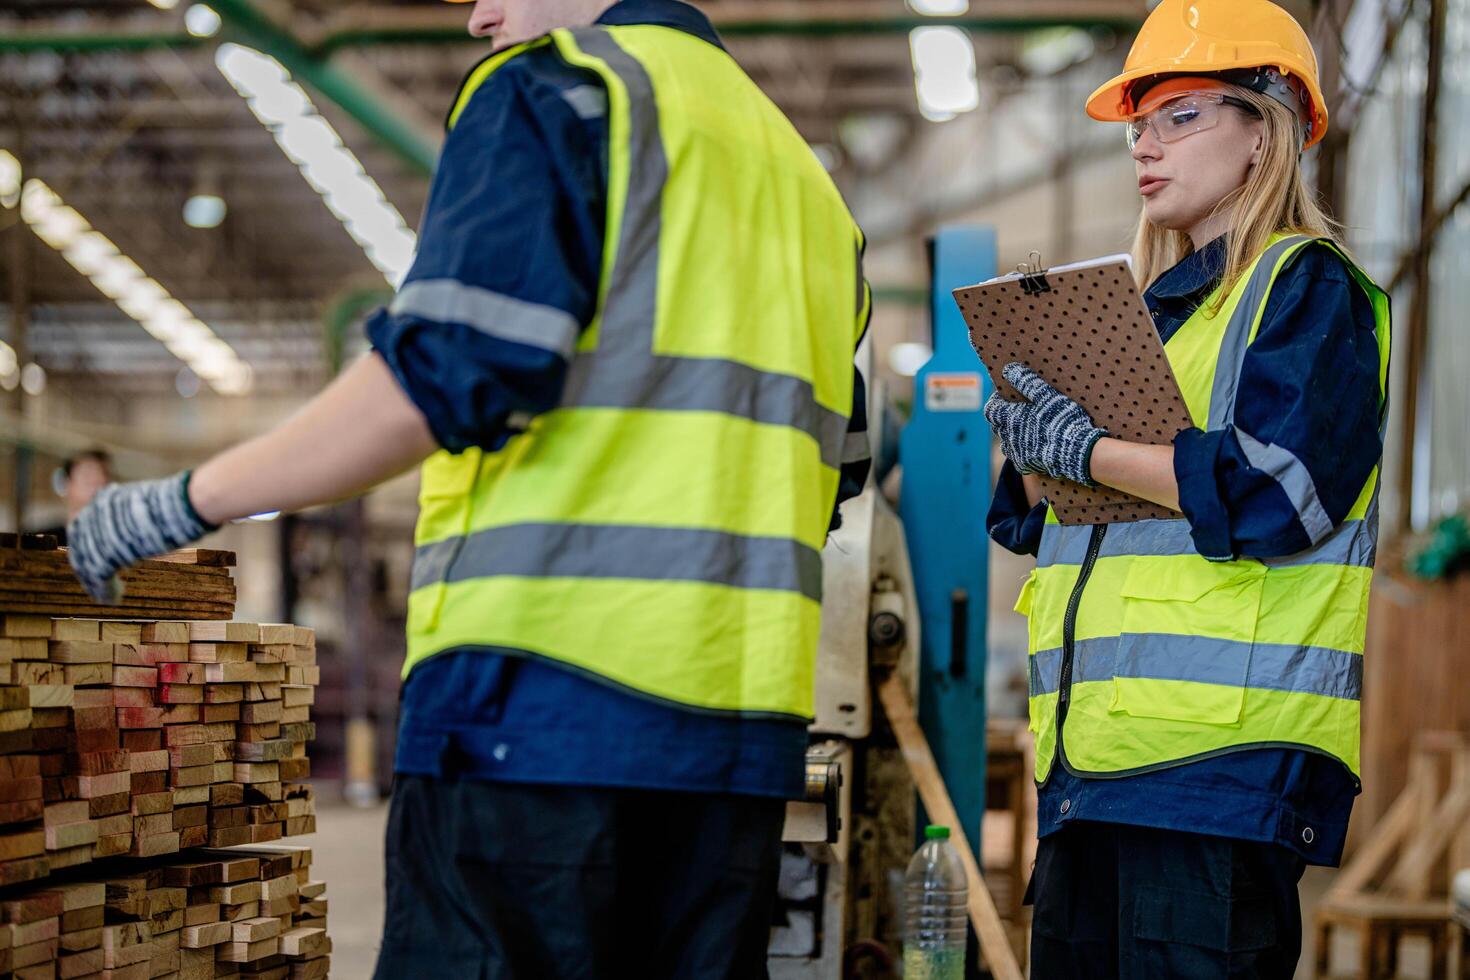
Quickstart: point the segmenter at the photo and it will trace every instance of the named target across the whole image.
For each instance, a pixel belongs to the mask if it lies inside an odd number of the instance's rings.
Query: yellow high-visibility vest
[[[596,318],[574,343],[563,402],[497,451],[440,452],[424,464],[404,674],[439,652],[468,648],[544,659],[633,692],[699,710],[810,718],[821,603],[822,555],[843,461],[867,456],[849,432],[855,356],[871,298],[861,275],[862,236],[827,172],[796,130],[723,49],[673,28],[639,25],[563,30],[490,58],[466,80],[450,125],[495,70],[536,48],[596,74],[605,89],[610,143],[605,258]]]
[[[1317,499],[1310,475],[1293,453],[1236,431],[1251,464],[1273,475],[1292,500],[1314,545],[1300,554],[1278,559],[1207,560],[1195,550],[1187,520],[1155,520],[1099,526],[1063,526],[1049,510],[1036,567],[1015,607],[1029,618],[1030,719],[1037,745],[1036,779],[1044,782],[1056,761],[1080,776],[1113,776],[1152,770],[1255,747],[1290,747],[1325,753],[1358,775],[1360,699],[1369,589],[1376,550],[1378,471],[1375,467],[1347,518],[1335,527]],[[1278,234],[1215,313],[1216,291],[1164,346],[1196,427],[1213,432],[1232,422],[1241,364],[1258,331],[1272,286],[1295,254],[1315,239]],[[1387,295],[1344,255],[1354,278],[1372,300],[1380,358],[1380,407],[1386,406],[1391,321]]]

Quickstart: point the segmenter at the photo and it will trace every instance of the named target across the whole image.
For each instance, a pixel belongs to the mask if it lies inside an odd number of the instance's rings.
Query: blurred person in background
[[[101,489],[115,480],[111,455],[105,449],[93,448],[76,454],[66,459],[53,475],[53,488],[65,504],[67,524],[71,522],[92,500]],[[34,533],[55,537],[62,546],[67,544],[66,524],[37,529]]]
[[[93,499],[103,487],[114,482],[113,463],[109,453],[101,449],[93,449],[78,454],[65,461],[62,467],[62,474],[64,482],[64,495],[67,511],[67,522],[72,521]]]

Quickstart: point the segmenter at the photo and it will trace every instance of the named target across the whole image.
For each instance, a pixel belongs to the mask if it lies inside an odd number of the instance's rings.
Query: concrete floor
[[[341,980],[366,980],[371,976],[379,945],[384,910],[383,843],[387,814],[386,804],[369,809],[355,809],[339,804],[319,803],[318,833],[289,841],[313,847],[313,876],[328,883],[329,931],[333,941],[332,976]],[[1302,881],[1304,946],[1296,980],[1312,980],[1313,937],[1310,925],[1312,910],[1331,885],[1334,871],[1311,867]],[[1353,936],[1339,931],[1334,939],[1333,960],[1334,977],[1356,977],[1356,945]],[[1409,941],[1402,950],[1400,980],[1419,980],[1428,976],[1428,949]]]
[[[332,976],[338,980],[367,980],[371,977],[379,946],[385,905],[383,841],[387,817],[387,804],[368,809],[356,809],[340,804],[318,802],[317,834],[289,839],[287,843],[309,846],[313,849],[313,877],[327,882],[329,934],[333,942]]]

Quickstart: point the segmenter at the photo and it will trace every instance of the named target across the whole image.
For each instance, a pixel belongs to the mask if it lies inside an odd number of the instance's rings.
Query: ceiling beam
[[[821,36],[905,33],[917,26],[955,25],[979,32],[1006,32],[1061,26],[1136,28],[1149,13],[1144,0],[978,0],[966,15],[930,18],[913,13],[898,0],[842,0],[818,4],[805,0],[724,0],[703,5],[720,33],[733,37],[796,35]],[[292,25],[306,51],[317,54],[336,48],[389,43],[441,43],[482,44],[466,36],[464,10],[449,7],[356,7],[330,16],[315,25]],[[208,43],[179,29],[176,18],[147,17],[93,18],[81,21],[0,22],[0,52],[128,50],[193,47]],[[253,10],[249,13],[255,27],[272,24]],[[241,6],[226,1],[227,14],[238,17]]]
[[[965,16],[927,17],[913,13],[899,0],[839,0],[818,4],[807,0],[724,0],[701,5],[721,34],[732,37],[787,35],[823,36],[906,33],[918,26],[955,25],[979,32],[1029,30],[1061,26],[1136,28],[1149,13],[1144,0],[977,0]],[[317,51],[368,44],[397,43],[472,43],[465,33],[466,16],[462,8],[384,7],[356,7],[332,15],[301,35],[304,44]]]
[[[204,44],[204,40],[190,35],[179,27],[173,19],[166,21],[152,16],[119,18],[90,17],[83,20],[70,19],[51,21],[0,21],[0,53],[23,53],[59,51],[145,51],[154,49],[192,47]]]
[[[975,0],[967,14],[949,17],[932,17],[915,14],[898,0],[836,0],[826,3],[813,3],[808,0],[723,0],[719,3],[703,5],[720,32],[733,35],[785,33],[877,33],[906,32],[916,26],[952,24],[980,31],[1026,30],[1059,26],[1138,26],[1149,12],[1143,0]]]
[[[399,155],[402,160],[427,177],[434,172],[438,155],[438,133],[425,133],[418,117],[408,120],[398,114],[395,106],[385,106],[378,93],[366,87],[358,69],[346,70],[305,49],[296,35],[296,26],[278,24],[251,0],[212,0],[212,5],[225,19],[231,31],[276,59],[299,80],[310,85],[355,119],[368,132]]]

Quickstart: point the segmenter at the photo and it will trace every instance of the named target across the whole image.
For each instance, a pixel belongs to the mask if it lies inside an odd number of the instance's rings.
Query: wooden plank
[[[259,643],[260,629],[259,624],[229,622],[227,623],[193,623],[190,628],[190,642],[231,643]]]
[[[56,641],[99,642],[101,638],[100,633],[100,625],[96,620],[70,619],[56,619],[52,624],[51,640]]]
[[[230,551],[199,549],[185,549],[162,556],[158,556],[155,561],[181,564],[207,566],[232,567],[236,565],[236,554]]]
[[[313,958],[323,955],[330,951],[330,943],[325,929],[304,927],[299,927],[288,930],[281,937],[281,952],[290,957]]]
[[[26,533],[18,535],[12,532],[0,533],[0,548],[30,550],[49,551],[56,550],[60,545],[55,535],[37,533]]]
[[[114,607],[131,615],[166,617],[178,620],[200,621],[209,620],[228,620],[233,614],[233,604],[176,602],[168,605],[125,600],[123,606]],[[89,600],[68,602],[42,600],[36,601],[19,601],[0,595],[0,612],[51,615],[76,615],[95,614],[101,608]]]
[[[90,611],[94,614],[123,610],[131,613],[131,602],[142,602],[170,607],[176,604],[185,608],[193,604],[229,605],[235,598],[233,587],[201,589],[175,583],[146,581],[132,584],[121,602],[115,606],[104,606],[94,603],[79,585],[73,588],[72,584],[59,579],[49,580],[28,577],[22,580],[0,580],[0,600],[8,610],[13,603],[55,602],[86,606],[90,602]]]
[[[69,567],[69,560],[63,548],[49,551],[29,551],[22,553],[11,551],[0,551],[0,568],[65,567]],[[157,571],[173,573],[191,572],[229,575],[225,565],[191,567],[179,562],[170,561],[167,557],[154,557],[137,562],[130,571],[134,573]]]
[[[951,838],[965,868],[968,880],[968,909],[984,958],[996,980],[1022,980],[1023,976],[991,896],[985,884],[975,857],[921,727],[908,691],[898,673],[891,673],[878,686],[880,698],[905,760],[926,810],[933,820],[950,828]]]
[[[124,601],[116,606],[93,605],[94,615],[117,615],[116,609],[127,609],[127,597],[157,600],[161,603],[199,601],[227,603],[235,597],[235,588],[232,583],[220,582],[206,583],[160,580],[149,577],[132,583],[125,587]],[[77,602],[85,599],[87,594],[75,579],[69,581],[60,577],[26,575],[22,576],[0,576],[0,592],[19,601],[55,600]]]
[[[162,586],[172,585],[185,590],[195,588],[210,590],[234,588],[234,578],[227,572],[162,565],[153,568],[137,567],[124,571],[121,576],[125,584]],[[7,567],[0,562],[0,579],[10,582],[42,582],[81,586],[67,562],[54,563],[29,561],[17,567]],[[126,619],[115,616],[111,619]]]

